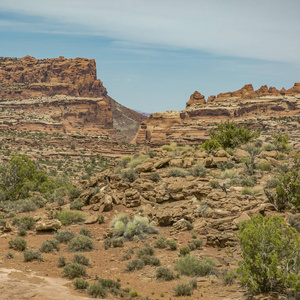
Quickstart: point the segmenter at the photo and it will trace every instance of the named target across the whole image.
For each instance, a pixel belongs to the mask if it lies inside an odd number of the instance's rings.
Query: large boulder
[[[139,191],[135,189],[129,189],[125,191],[125,203],[126,207],[136,207],[141,205],[141,199]]]
[[[51,219],[53,220],[42,220],[37,222],[35,227],[36,231],[47,231],[56,230],[60,229],[62,225],[60,221],[56,219]]]

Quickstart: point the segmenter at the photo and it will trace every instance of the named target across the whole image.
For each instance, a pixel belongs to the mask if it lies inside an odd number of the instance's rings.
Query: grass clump
[[[78,211],[72,211],[64,210],[57,213],[56,218],[59,219],[63,226],[64,225],[69,225],[73,223],[78,223],[83,221],[84,219],[84,214]]]
[[[68,249],[71,251],[89,251],[93,249],[93,241],[92,239],[88,237],[83,235],[79,235],[68,242]]]
[[[262,170],[263,171],[270,171],[271,169],[271,164],[268,162],[263,162],[258,164],[258,169]]]
[[[84,205],[84,201],[83,203],[82,199],[78,199],[76,200],[72,202],[71,201],[70,208],[72,210],[81,210]]]
[[[159,267],[156,271],[156,276],[157,280],[162,281],[170,281],[174,279],[174,275],[172,271],[169,269],[165,267]]]
[[[63,276],[68,277],[66,278],[73,279],[79,277],[85,277],[86,275],[86,271],[85,266],[82,265],[77,263],[70,263],[66,265],[63,270]]]
[[[152,180],[154,182],[158,182],[160,180],[160,176],[158,172],[152,172],[150,175],[150,180]]]
[[[73,284],[75,288],[76,289],[83,290],[88,288],[89,287],[89,283],[85,280],[82,278],[76,278],[73,282]]]
[[[139,155],[138,157],[134,158],[128,163],[128,167],[130,168],[134,168],[138,165],[142,164],[148,157],[149,156],[143,155]]]
[[[190,248],[188,247],[183,247],[181,248],[180,248],[179,252],[180,256],[185,256],[189,254],[190,252]]]
[[[9,241],[9,248],[11,248],[18,251],[24,251],[26,249],[27,245],[27,243],[25,239],[18,237],[15,238]]]
[[[241,191],[242,195],[252,195],[252,196],[257,194],[261,192],[258,190],[247,188],[245,188]]]
[[[189,254],[175,261],[175,268],[180,274],[190,276],[203,276],[208,275],[213,273],[216,263],[211,259],[210,258],[202,259],[198,259],[194,256]]]
[[[32,261],[35,260],[41,261],[42,260],[41,255],[42,254],[38,251],[28,250],[28,249],[23,252],[24,260],[26,262]]]
[[[230,270],[226,272],[223,277],[223,281],[224,285],[232,285],[234,281],[237,277],[237,275],[236,270]]]
[[[192,169],[190,172],[191,175],[195,177],[205,177],[208,172],[204,165],[200,164],[196,164]]]
[[[35,222],[33,218],[28,216],[24,216],[26,217],[18,218],[14,218],[12,222],[12,224],[17,226],[26,230],[32,229],[34,226]]]
[[[163,249],[167,247],[167,239],[165,237],[161,236],[157,238],[155,242],[155,246],[156,248]]]
[[[79,232],[80,235],[85,235],[83,236],[91,237],[91,231],[89,229],[85,228],[81,228]]]
[[[106,297],[107,293],[106,289],[99,283],[96,283],[89,286],[87,291],[88,295],[89,295],[93,298],[102,298]]]
[[[61,256],[58,258],[58,262],[57,266],[60,268],[66,266],[66,257],[65,256]]]
[[[187,175],[187,174],[183,169],[179,168],[171,168],[167,173],[167,177],[186,177]]]
[[[134,171],[134,170],[130,168],[131,169],[126,170],[122,172],[121,171],[121,176],[123,179],[128,181],[132,183],[133,182],[139,177],[138,173]]]
[[[266,188],[270,189],[274,188],[278,187],[276,186],[280,184],[280,183],[279,179],[275,177],[272,178],[267,180],[266,183]]]
[[[66,243],[68,242],[75,237],[75,233],[73,231],[69,230],[64,230],[66,231],[61,231],[57,232],[54,236],[54,238],[60,242],[61,243]]]
[[[118,237],[120,238],[112,239],[111,243],[112,247],[116,248],[119,247],[124,247],[124,241],[123,237]]]
[[[176,241],[172,239],[170,241],[169,238],[166,242],[166,243],[169,247],[169,249],[175,251],[173,250],[177,250],[177,246]]]
[[[59,249],[59,241],[54,239],[52,240],[47,240],[43,242],[40,248],[40,251],[43,253],[49,253],[55,250],[59,251],[60,247]]]
[[[173,288],[174,294],[176,297],[183,296],[191,296],[193,292],[193,291],[192,287],[188,284],[178,284],[177,286]]]
[[[144,263],[141,259],[135,259],[131,261],[126,265],[125,272],[131,272],[137,270],[139,270],[143,268],[145,264]]]
[[[87,266],[89,265],[89,258],[88,258],[85,256],[81,254],[75,254],[73,258],[73,263],[77,263],[82,265]]]
[[[137,255],[139,258],[145,255],[151,256],[154,255],[154,251],[153,247],[147,246],[143,248],[138,251]]]

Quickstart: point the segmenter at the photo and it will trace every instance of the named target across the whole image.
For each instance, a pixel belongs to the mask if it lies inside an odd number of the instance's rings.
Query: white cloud
[[[20,30],[37,31],[50,31],[54,28],[55,32],[105,36],[118,41],[135,44],[149,44],[162,47],[173,47],[205,51],[219,55],[300,63],[300,19],[298,14],[300,10],[300,0],[294,0],[201,0],[64,0],[12,0],[0,2],[0,11],[5,12],[12,12],[27,16],[39,17],[43,19],[43,24],[30,22],[30,26],[20,26]],[[13,29],[16,30],[16,23]]]

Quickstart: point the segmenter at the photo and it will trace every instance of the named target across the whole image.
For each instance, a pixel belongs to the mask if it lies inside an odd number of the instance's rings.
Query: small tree
[[[238,236],[242,250],[242,259],[239,263],[239,267],[237,271],[242,284],[248,287],[250,292],[254,293],[265,292],[287,288],[291,288],[298,291],[300,290],[300,240],[299,235],[296,230],[285,223],[283,218],[278,216],[266,217],[260,216],[244,222],[240,225]]]
[[[249,161],[245,160],[245,164],[248,171],[250,175],[253,175],[255,171],[255,159],[257,155],[261,152],[259,148],[252,144],[248,144],[245,149],[249,154],[250,155],[250,159]]]
[[[261,132],[252,132],[247,125],[238,125],[234,122],[232,122],[228,120],[223,123],[219,124],[215,130],[211,130],[210,133],[210,137],[218,142],[224,149],[229,148],[236,148],[238,145],[247,143],[251,141],[253,139],[259,137],[260,133]]]

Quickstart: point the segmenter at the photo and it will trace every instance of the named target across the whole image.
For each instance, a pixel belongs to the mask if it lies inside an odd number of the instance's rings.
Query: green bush
[[[226,272],[223,277],[223,282],[225,285],[229,285],[233,284],[234,280],[237,278],[237,274],[236,270],[230,270]]]
[[[75,254],[73,258],[73,263],[76,263],[87,266],[89,265],[89,258],[88,258],[85,256],[81,254]]]
[[[157,257],[149,255],[143,255],[139,257],[141,261],[142,260],[144,264],[145,265],[159,266],[160,265],[160,261]]]
[[[81,222],[84,220],[84,216],[83,213],[77,211],[73,211],[63,210],[59,212],[58,212],[56,216],[57,220],[58,218],[62,224],[63,225],[69,225],[73,223],[76,223]]]
[[[163,145],[161,148],[162,150],[170,152],[171,150],[172,152],[172,147],[168,145]]]
[[[155,247],[159,248],[161,249],[166,248],[167,244],[167,239],[165,237],[161,236],[157,238],[155,242]]]
[[[129,169],[127,170],[126,170],[122,172],[121,173],[122,178],[132,183],[133,182],[139,177],[138,173],[136,173],[133,169]]]
[[[198,164],[196,164],[192,169],[190,172],[191,175],[195,177],[205,177],[208,172],[204,165]]]
[[[190,276],[203,276],[211,274],[214,272],[214,268],[216,264],[213,260],[209,258],[203,259],[198,259],[194,256],[189,254],[175,261],[175,268],[180,274]]]
[[[14,257],[14,255],[10,252],[9,251],[6,255],[6,258],[9,259],[13,259]]]
[[[217,164],[217,166],[219,169],[223,171],[227,169],[231,169],[235,167],[235,164],[231,161],[223,161],[225,162],[221,162]]]
[[[12,224],[25,229],[26,230],[32,229],[34,227],[35,223],[34,219],[32,217],[26,216],[25,217],[19,218],[14,218],[12,222]]]
[[[279,183],[280,185],[280,182],[278,178],[274,177],[272,178],[267,180],[266,183],[266,188],[270,189],[275,188],[276,188]]]
[[[99,283],[96,283],[89,286],[87,291],[88,295],[89,295],[93,298],[102,298],[106,297],[107,293],[106,289]]]
[[[177,250],[177,246],[176,241],[172,239],[173,240],[169,240],[169,238],[166,242],[166,243],[169,247],[169,249],[175,251],[173,250]]]
[[[89,229],[85,228],[81,228],[79,232],[80,235],[85,235],[83,236],[91,237],[91,231]]]
[[[252,195],[252,196],[257,194],[261,192],[258,190],[256,190],[248,188],[245,188],[241,191],[242,195]]]
[[[150,175],[150,180],[152,180],[154,182],[158,182],[160,180],[160,176],[158,172],[152,172]]]
[[[190,248],[188,247],[183,247],[179,249],[180,255],[181,256],[185,256],[189,254],[190,252]]]
[[[174,275],[172,271],[169,269],[165,267],[159,267],[156,271],[156,276],[157,280],[162,281],[170,281],[174,279]]]
[[[148,218],[137,215],[135,215],[131,218],[129,220],[125,214],[118,214],[113,220],[111,226],[113,229],[113,237],[123,237],[125,241],[128,240],[132,240],[136,237],[140,239],[144,239],[149,232],[149,234],[154,233],[158,233],[158,231],[154,226],[152,222],[149,222]]]
[[[64,231],[58,231],[54,236],[54,238],[58,240],[61,243],[66,243],[68,242],[75,237],[75,233],[71,230],[66,230]]]
[[[211,180],[209,183],[212,188],[219,188],[220,186],[219,182],[214,180]]]
[[[56,249],[58,252],[60,248],[59,247],[59,241],[54,239],[52,240],[47,240],[42,243],[40,250],[43,253],[49,253]]]
[[[42,261],[41,254],[39,251],[28,250],[28,249],[23,252],[24,260],[26,262],[34,260]]]
[[[258,164],[258,168],[263,171],[270,171],[271,169],[271,164],[268,162],[263,162]]]
[[[243,187],[254,187],[256,185],[257,179],[254,175],[250,176],[243,176],[240,181],[240,185]]]
[[[76,278],[73,282],[73,284],[75,288],[75,289],[79,289],[82,290],[87,289],[89,287],[89,283],[85,280],[81,278]]]
[[[11,248],[18,251],[24,251],[26,248],[27,244],[26,240],[22,239],[24,238],[17,237],[9,241],[9,248]]]
[[[125,261],[131,259],[132,256],[134,252],[132,248],[128,248],[130,249],[127,249],[125,253],[123,255],[121,259],[123,261]]]
[[[276,149],[277,150],[283,152],[288,151],[290,149],[289,144],[289,139],[288,135],[279,133],[280,134],[275,134],[272,136],[273,140],[272,142]]]
[[[188,284],[178,284],[177,286],[173,288],[174,293],[176,297],[183,296],[191,296],[193,292],[193,291],[192,287]]]
[[[93,249],[93,241],[92,239],[88,237],[83,235],[79,235],[68,242],[68,249],[71,251],[89,251]]]
[[[144,263],[142,260],[138,259],[135,259],[131,261],[126,265],[125,272],[131,272],[135,270],[139,270],[143,268],[145,264]]]
[[[197,239],[193,239],[189,242],[195,246],[195,249],[198,249],[202,247],[203,243],[203,239],[199,238],[201,239],[199,239],[195,238]]]
[[[123,168],[126,168],[128,164],[131,160],[131,157],[123,157],[119,163],[119,166]]]
[[[140,258],[145,255],[151,256],[154,255],[154,251],[153,247],[147,246],[143,248],[138,251],[137,256]]]
[[[172,168],[170,169],[169,169],[167,173],[167,177],[186,177],[187,175],[187,174],[183,169],[179,168]]]
[[[119,247],[124,247],[124,241],[123,237],[119,237],[119,238],[112,239],[111,243],[114,248]]]
[[[72,210],[81,210],[84,205],[83,201],[81,200],[83,199],[78,199],[76,200],[72,202],[71,201],[70,208]]]
[[[84,266],[80,264],[76,263],[70,263],[66,265],[63,270],[63,276],[70,278],[68,279],[73,279],[79,277],[85,277],[86,275],[86,270]]]
[[[214,151],[218,150],[221,146],[221,144],[215,139],[211,139],[206,141],[202,144],[202,148],[206,150],[208,153],[212,153],[210,152]]]
[[[149,156],[143,155],[139,155],[139,156],[133,159],[128,163],[128,167],[130,168],[134,168],[138,165],[142,164],[148,157]]]
[[[244,221],[240,226],[238,236],[242,250],[242,259],[239,263],[239,267],[237,271],[242,285],[247,286],[250,292],[254,293],[271,291],[280,288],[288,288],[300,290],[299,282],[300,278],[299,274],[300,268],[300,255],[299,251],[300,245],[300,240],[298,232],[294,228],[288,227],[283,218],[278,216],[267,217],[259,216],[248,221]]]
[[[66,257],[64,256],[60,256],[58,259],[58,267],[61,267],[59,268],[66,266]]]
[[[239,145],[248,143],[249,142],[253,139],[259,137],[260,133],[256,131],[252,132],[246,125],[239,125],[234,122],[232,122],[228,120],[223,123],[219,124],[216,129],[212,130],[210,130],[210,135],[211,139],[213,139],[221,145],[223,149],[230,148],[235,148]]]

